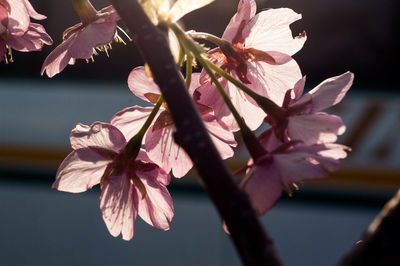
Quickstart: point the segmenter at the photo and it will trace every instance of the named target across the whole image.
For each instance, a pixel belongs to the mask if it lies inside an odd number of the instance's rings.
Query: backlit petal
[[[239,4],[238,5],[237,12],[231,19],[223,34],[222,39],[232,42],[239,32],[239,34],[242,34],[243,39],[244,38],[248,35],[244,36],[242,32],[243,27],[249,22],[251,18],[253,18],[256,12],[256,2],[253,0],[240,0]]]
[[[207,5],[211,3],[216,0],[177,0],[173,5],[169,12],[169,16],[172,22],[175,22],[185,15],[195,10]]]
[[[96,122],[89,126],[81,124],[77,124],[75,128],[71,131],[70,138],[72,148],[76,150],[77,149],[92,147],[98,147],[116,152],[119,152],[125,146],[126,142],[125,138],[121,132],[114,125],[98,122]]]
[[[178,178],[182,177],[192,168],[193,164],[190,158],[184,150],[184,149],[174,142],[173,136],[174,126],[168,126],[161,129],[153,131],[153,127],[150,127],[146,136],[145,143],[146,148],[149,158],[167,172],[168,172],[172,169],[174,176]]]
[[[121,176],[112,176],[106,179],[103,185],[100,200],[100,207],[104,221],[111,235],[116,237],[121,233],[123,240],[131,240],[134,234],[134,224],[137,216],[138,200],[138,193],[128,177],[124,175]]]
[[[73,151],[67,156],[59,167],[56,175],[56,179],[52,186],[52,188],[62,191],[77,193],[83,192],[91,188],[95,185],[99,184],[101,178],[107,165],[110,161],[92,150],[87,148]]]
[[[341,118],[337,116],[324,113],[316,113],[316,114],[292,116],[288,117],[288,126],[287,124],[288,135],[291,140],[301,140],[305,144],[311,144],[332,143],[337,140],[337,135],[342,135],[345,131],[346,128],[343,123]]]
[[[335,105],[341,101],[345,95],[352,85],[354,78],[354,74],[350,72],[347,72],[342,75],[330,78],[324,81],[308,93],[308,94],[312,95],[312,110],[309,112],[316,112]]]
[[[111,121],[111,124],[119,129],[123,134],[127,140],[129,140],[138,133],[144,124],[153,109],[152,107],[146,107],[134,106],[132,107],[126,108],[119,112],[115,114]]]
[[[146,222],[156,228],[163,230],[167,230],[170,228],[170,224],[174,214],[173,204],[172,199],[165,185],[161,184],[156,181],[158,177],[153,176],[146,172],[137,172],[137,175],[141,180],[144,185],[146,190],[146,194],[145,199],[139,196],[138,211],[139,216]]]
[[[293,55],[302,48],[306,39],[305,33],[293,38],[289,25],[295,21],[301,19],[301,15],[288,8],[280,8],[278,9],[271,9],[263,11],[256,15],[244,28],[243,33],[246,37],[245,44],[246,47],[252,47],[264,51],[278,51],[289,55]]]

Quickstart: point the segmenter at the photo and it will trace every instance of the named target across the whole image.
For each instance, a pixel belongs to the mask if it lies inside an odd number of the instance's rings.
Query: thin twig
[[[347,254],[343,258],[338,265],[343,266],[395,266],[400,265],[400,244],[399,246],[400,238],[400,189],[395,196],[387,203],[381,212],[363,235],[360,241],[358,241],[355,247]]]

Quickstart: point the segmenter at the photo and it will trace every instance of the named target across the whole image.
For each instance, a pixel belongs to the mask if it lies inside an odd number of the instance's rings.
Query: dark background
[[[395,0],[370,1],[350,0],[284,0],[257,1],[259,11],[266,8],[289,7],[303,15],[303,19],[293,24],[292,28],[294,36],[306,29],[308,39],[303,49],[295,56],[303,72],[307,77],[309,87],[313,86],[326,78],[337,75],[349,70],[355,73],[356,77],[354,89],[363,90],[397,90],[398,53],[397,49],[398,45],[399,11],[400,2]],[[36,52],[25,54],[14,51],[14,63],[9,65],[0,64],[0,75],[34,78],[40,79],[48,77],[40,77],[41,64],[52,49],[61,42],[62,32],[67,28],[79,22],[79,18],[74,12],[70,1],[36,0],[31,0],[33,6],[41,13],[48,17],[46,21],[41,21],[54,41],[54,45],[50,47],[44,47],[43,52]],[[126,46],[115,43],[108,59],[105,54],[95,57],[95,63],[86,64],[84,60],[78,60],[75,66],[69,66],[60,74],[53,79],[93,79],[111,81],[120,81],[126,79],[130,70],[134,67],[143,63],[134,45],[130,43]],[[238,1],[217,0],[213,4],[189,14],[182,20],[186,30],[192,29],[209,32],[220,36],[236,9]],[[94,6],[99,9],[109,4],[107,0],[92,1]]]

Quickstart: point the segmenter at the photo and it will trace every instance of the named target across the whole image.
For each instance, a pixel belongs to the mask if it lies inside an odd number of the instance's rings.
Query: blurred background
[[[108,122],[114,114],[123,108],[142,103],[128,89],[126,80],[131,68],[144,64],[134,44],[120,45],[115,43],[108,59],[104,53],[97,56],[93,64],[80,60],[51,79],[39,75],[44,58],[61,42],[62,31],[79,22],[70,1],[30,0],[36,10],[47,16],[47,20],[41,22],[54,40],[53,47],[44,47],[42,52],[23,53],[13,52],[14,64],[0,64],[0,240],[0,260],[2,265],[241,265],[229,240],[223,232],[219,218],[193,172],[189,176],[170,185],[175,205],[175,215],[170,232],[160,232],[146,225],[138,218],[135,237],[129,243],[110,236],[101,218],[98,189],[77,195],[50,190],[58,165],[70,151],[69,132],[79,122],[90,124],[95,121]],[[383,205],[400,184],[400,96],[398,82],[398,57],[399,2],[394,0],[373,1],[317,0],[268,0],[258,2],[258,12],[267,8],[288,7],[303,15],[303,19],[291,25],[294,36],[306,29],[308,39],[303,49],[294,56],[307,78],[307,89],[311,89],[325,79],[349,71],[355,72],[355,82],[344,101],[330,111],[343,117],[347,130],[338,142],[351,146],[353,150],[343,164],[342,169],[323,180],[306,182],[291,198],[284,196],[273,210],[262,218],[262,222],[275,241],[278,250],[287,265],[333,265],[345,251],[352,247]],[[213,4],[185,16],[182,21],[186,30],[195,29],[220,36],[236,9],[238,1],[216,0]],[[238,151],[239,157],[227,162],[234,170],[246,162],[245,153]],[[92,0],[93,5],[98,9],[110,4],[108,1]]]

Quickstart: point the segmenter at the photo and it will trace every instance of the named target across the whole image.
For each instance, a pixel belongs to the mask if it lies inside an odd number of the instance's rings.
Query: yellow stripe
[[[24,167],[25,166],[42,166],[57,167],[68,154],[71,150],[62,150],[58,148],[53,149],[49,148],[42,149],[37,147],[7,146],[3,144],[0,148],[0,166]],[[328,178],[311,180],[306,182],[315,185],[327,185],[331,184],[340,185],[353,185],[361,184],[371,186],[378,185],[394,187],[400,187],[400,169],[385,170],[367,169],[355,169],[345,168],[343,169],[331,174]],[[226,162],[228,166],[233,172],[239,169],[245,165],[245,162],[241,162],[236,159],[231,159]]]

